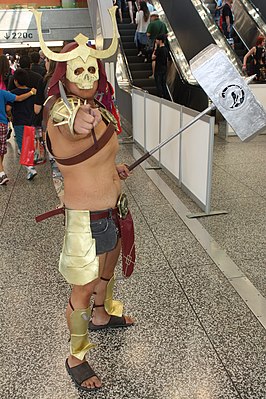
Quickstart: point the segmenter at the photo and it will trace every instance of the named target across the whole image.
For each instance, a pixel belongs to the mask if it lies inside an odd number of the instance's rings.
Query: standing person
[[[136,22],[137,26],[135,38],[137,47],[138,49],[138,56],[144,55],[144,49],[147,43],[147,35],[146,35],[148,24],[149,26],[150,14],[147,5],[145,1],[141,1],[139,7],[139,9],[136,14]]]
[[[23,137],[24,129],[25,126],[32,126],[34,118],[34,99],[32,90],[28,86],[28,75],[26,71],[20,68],[15,71],[14,76],[14,82],[17,88],[10,92],[17,95],[28,93],[32,93],[30,97],[22,103],[13,103],[13,106],[7,104],[7,111],[12,113],[12,117],[15,134],[18,147],[20,153],[21,153]],[[31,180],[38,174],[35,168],[31,166],[25,166],[27,173],[27,180]],[[36,89],[34,93],[36,93]]]
[[[30,54],[31,64],[30,69],[35,72],[43,76],[46,74],[46,68],[41,65],[40,64],[40,56],[39,52],[33,52]]]
[[[57,65],[50,83],[51,106],[46,139],[48,149],[55,158],[64,177],[65,189],[64,197],[65,207],[60,213],[65,212],[66,218],[66,233],[58,269],[72,287],[71,296],[66,310],[67,322],[70,332],[70,353],[65,363],[67,371],[78,388],[84,391],[92,391],[100,388],[102,383],[85,358],[86,353],[93,347],[88,337],[88,325],[90,330],[97,330],[133,326],[133,319],[123,315],[121,302],[113,301],[114,270],[119,257],[121,246],[120,234],[130,250],[125,256],[125,247],[122,248],[122,258],[130,267],[134,248],[132,222],[125,200],[125,195],[121,196],[121,181],[127,178],[129,174],[128,168],[123,164],[116,165],[115,160],[119,146],[115,129],[116,122],[110,112],[106,109],[96,107],[95,92],[105,92],[107,80],[104,68],[99,59],[108,58],[115,53],[117,46],[117,38],[115,20],[115,7],[110,10],[113,22],[113,37],[110,48],[100,51],[88,47],[88,38],[81,34],[76,37],[76,42],[66,45],[60,54],[52,54],[43,41],[40,23],[37,18],[39,38],[45,55],[57,61]],[[67,95],[67,102],[62,89],[60,98],[60,82],[62,82]],[[93,314],[91,318],[90,299],[94,296]],[[126,223],[131,225],[124,237],[125,230],[121,227]]]
[[[134,24],[134,20],[133,9],[133,2],[131,1],[127,1],[129,12],[130,18],[131,20],[131,24]]]
[[[0,90],[0,185],[5,185],[9,180],[4,170],[3,161],[4,163],[4,157],[7,152],[7,144],[8,122],[6,110],[7,103],[12,103],[15,101],[20,102],[30,97],[36,93],[35,88],[28,91],[29,92],[19,95],[13,94],[9,92],[4,90]]]
[[[231,9],[233,1],[234,0],[225,0],[222,10],[222,26],[223,32],[229,44],[233,47],[234,47],[233,30],[233,21],[234,23],[233,14]]]
[[[6,90],[8,86],[9,79],[12,74],[10,67],[8,58],[4,55],[0,55],[0,89],[2,90]]]
[[[214,15],[215,24],[216,23],[218,27],[220,27],[220,23],[221,13],[223,5],[223,0],[216,0],[216,5]]]
[[[153,7],[153,3],[152,5],[149,0],[145,0],[149,11],[150,13],[154,11],[156,11],[154,5]]]
[[[45,68],[45,57],[42,51],[43,50],[39,50],[40,59],[39,64],[43,67]]]
[[[49,83],[52,76],[54,72],[56,66],[56,62],[47,58],[45,58],[45,65],[46,73],[43,79],[40,80],[37,88],[37,92],[35,97],[34,110],[35,114],[39,114],[42,110],[43,109],[43,105],[48,97]],[[46,125],[41,125],[43,126],[43,130],[46,131]],[[44,121],[42,117],[43,122],[44,124]]]
[[[123,21],[123,12],[125,8],[125,0],[113,0],[113,4],[118,6],[118,11],[120,22],[121,24]]]
[[[156,37],[161,34],[165,34],[166,38],[167,37],[168,31],[166,26],[164,22],[159,19],[159,15],[157,11],[153,11],[150,15],[150,22],[147,29],[148,42],[146,48],[146,57],[144,61],[145,62],[149,61],[150,63],[152,60],[152,55],[154,51],[154,46]],[[152,74],[149,78],[154,78],[154,74],[155,62],[152,62]]]
[[[156,36],[155,46],[155,50],[152,56],[152,60],[155,61],[155,65],[154,76],[156,84],[158,96],[166,99],[170,99],[166,83],[167,73],[168,50],[165,45],[165,40],[166,38],[164,34]]]
[[[257,37],[256,45],[250,49],[243,59],[243,68],[242,66],[243,71],[247,71],[247,61],[249,57],[252,57],[252,68],[249,73],[249,75],[256,74],[256,79],[259,80],[260,78],[260,67],[261,69],[264,65],[265,67],[266,58],[265,60],[266,55],[265,46],[266,40],[264,36],[261,35]]]
[[[52,76],[55,70],[56,62],[45,57],[45,67],[47,72],[44,78],[40,81],[35,98],[34,109],[35,114],[42,114],[43,109],[43,105],[48,97],[49,83]],[[64,182],[63,177],[60,171],[54,158],[49,154],[49,158],[52,170],[52,177],[54,186],[58,197],[60,202],[57,207],[62,207],[64,204]],[[47,119],[45,115],[42,119],[42,127],[44,134],[48,128],[46,127]]]

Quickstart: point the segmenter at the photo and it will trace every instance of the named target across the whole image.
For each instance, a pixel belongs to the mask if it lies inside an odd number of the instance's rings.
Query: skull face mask
[[[76,84],[79,89],[92,89],[94,82],[99,79],[99,75],[98,64],[96,58],[89,56],[85,63],[80,57],[78,57],[72,60],[67,61],[66,78],[71,82]]]

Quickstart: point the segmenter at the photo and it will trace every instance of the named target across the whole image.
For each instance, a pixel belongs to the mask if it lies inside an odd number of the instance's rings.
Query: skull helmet
[[[101,64],[99,60],[111,57],[116,52],[118,40],[117,37],[117,31],[115,19],[116,5],[108,10],[111,16],[113,25],[113,38],[111,44],[108,49],[102,50],[97,50],[88,46],[89,38],[81,34],[80,34],[74,38],[75,43],[71,43],[65,46],[61,52],[62,53],[55,53],[48,48],[43,39],[41,25],[41,19],[42,13],[35,10],[33,10],[36,20],[40,43],[41,48],[46,57],[50,59],[58,62],[57,67],[57,75],[65,76],[71,82],[76,84],[79,89],[91,89],[95,81],[99,80],[99,68]],[[53,77],[50,83],[53,83]],[[61,73],[64,69],[64,74]]]
[[[99,80],[99,73],[97,60],[93,57],[89,56],[85,63],[80,57],[73,60],[70,60],[67,62],[66,77],[69,81],[75,83],[79,89],[91,89],[95,81]]]

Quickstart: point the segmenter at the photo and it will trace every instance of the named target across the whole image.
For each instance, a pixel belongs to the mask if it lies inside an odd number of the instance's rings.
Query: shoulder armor
[[[116,119],[111,112],[107,110],[107,109],[103,107],[99,107],[99,110],[101,114],[102,118],[103,119],[105,123],[109,124],[110,122],[114,125],[116,132],[118,129],[118,123]]]

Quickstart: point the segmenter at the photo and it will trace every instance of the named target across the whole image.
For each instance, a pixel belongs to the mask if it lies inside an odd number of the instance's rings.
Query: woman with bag
[[[150,13],[148,9],[147,5],[145,1],[141,1],[139,7],[139,9],[136,14],[136,21],[137,27],[135,37],[135,42],[138,49],[138,56],[144,55],[144,50],[147,43],[147,33],[146,35],[148,24],[149,26],[150,18]]]

